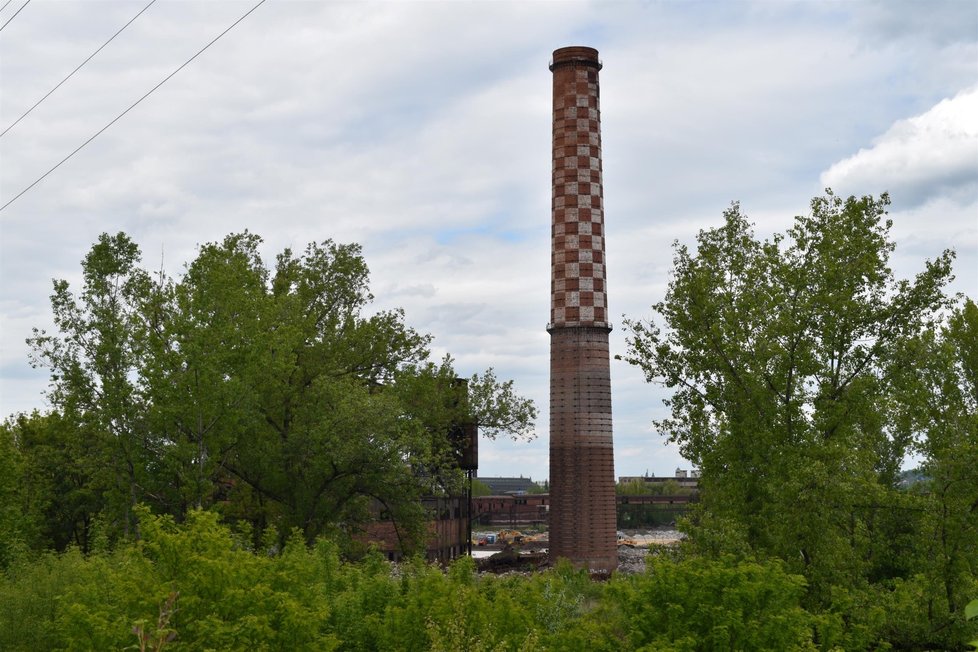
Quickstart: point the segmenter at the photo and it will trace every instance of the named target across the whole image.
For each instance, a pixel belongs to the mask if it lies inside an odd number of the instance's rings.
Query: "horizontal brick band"
[[[595,570],[613,571],[617,564],[614,477],[614,462],[608,329],[595,327],[559,327],[551,330],[550,425],[550,475],[551,487],[550,550],[553,557],[564,557],[579,565]]]

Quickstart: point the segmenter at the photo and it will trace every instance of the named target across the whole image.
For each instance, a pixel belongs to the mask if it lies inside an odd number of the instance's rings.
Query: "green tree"
[[[472,497],[479,497],[492,495],[492,490],[488,485],[481,481],[477,479],[473,479],[472,484]]]
[[[527,493],[531,495],[540,495],[549,493],[549,489],[547,486],[534,482],[533,486],[528,489]]]
[[[978,631],[974,624],[968,627],[961,615],[970,598],[978,593],[978,433],[978,308],[973,301],[967,299],[951,313],[947,322],[927,329],[900,350],[900,422],[907,436],[915,439],[915,450],[921,458],[924,481],[914,486],[917,531],[913,570],[919,574],[916,580],[930,620],[940,624],[938,639],[930,630],[918,627],[907,645],[921,647],[952,645],[962,640],[969,628],[972,636]]]
[[[258,417],[251,408],[257,398],[242,371],[260,365],[258,324],[266,320],[263,311],[268,279],[257,252],[260,239],[248,233],[228,237],[222,246],[204,245],[178,284],[169,279],[160,279],[151,309],[158,316],[146,342],[149,352],[142,373],[150,395],[152,427],[169,443],[160,461],[159,473],[166,478],[158,501],[167,512],[181,514],[191,507],[209,507],[227,486],[227,472],[221,469],[222,461],[232,452],[238,433],[253,430]]]
[[[655,493],[649,484],[641,480],[632,480],[625,483],[616,483],[616,495],[643,495]]]
[[[894,246],[889,237],[888,196],[840,199],[830,192],[811,201],[811,214],[797,217],[791,230],[761,242],[736,203],[725,214],[724,225],[698,233],[696,253],[676,243],[673,274],[665,299],[654,306],[662,323],[629,321],[628,361],[642,368],[648,380],[672,388],[671,417],[656,424],[702,472],[697,542],[714,549],[747,550],[784,559],[789,570],[806,576],[815,605],[831,603],[831,585],[850,585],[872,574],[878,514],[897,514],[906,504],[895,488],[899,468],[913,441],[907,430],[900,427],[895,387],[900,374],[897,349],[932,325],[949,301],[942,291],[951,274],[952,251],[942,253],[911,281],[895,280],[888,263]]]
[[[12,516],[21,526],[17,528],[0,528],[9,532],[20,532],[22,543],[33,549],[51,549],[62,551],[69,546],[76,546],[85,551],[90,550],[98,516],[105,506],[104,498],[97,489],[96,477],[102,471],[94,465],[98,459],[90,454],[74,426],[62,419],[58,413],[42,414],[36,411],[30,415],[18,415],[7,420],[0,428],[0,432],[11,449],[0,457],[13,468],[2,475],[17,503],[5,503]]]
[[[421,544],[425,515],[418,497],[461,492],[462,476],[457,464],[458,443],[451,435],[460,424],[478,423],[486,435],[529,436],[536,413],[531,402],[516,395],[512,382],[498,381],[491,369],[461,383],[449,357],[437,363],[428,360],[430,337],[407,326],[402,310],[370,312],[369,271],[358,246],[313,242],[300,256],[284,250],[270,269],[260,255],[261,238],[245,232],[202,246],[180,279],[154,278],[139,266],[139,249],[126,235],[102,236],[82,263],[85,281],[79,299],[57,280],[52,301],[58,334],[37,333],[31,340],[36,363],[52,368],[51,399],[68,431],[81,468],[91,471],[84,489],[105,498],[104,515],[131,530],[131,509],[138,500],[181,519],[193,508],[218,507],[229,519],[249,522],[258,543],[268,527],[277,532],[281,543],[294,527],[309,540],[338,527],[351,534],[382,510],[393,518],[407,547]]]
[[[51,335],[36,329],[28,342],[32,348],[32,364],[51,368],[51,388],[47,398],[85,442],[84,449],[93,467],[103,470],[95,480],[106,495],[111,512],[108,516],[128,534],[136,525],[131,509],[151,490],[149,467],[160,454],[162,442],[149,430],[145,418],[147,403],[144,388],[139,381],[145,350],[145,305],[152,293],[152,283],[148,274],[139,267],[140,257],[138,246],[124,233],[113,236],[103,233],[82,262],[83,280],[80,293],[76,298],[65,280],[55,280],[51,303],[57,334]]]
[[[258,253],[260,238],[246,234],[228,236],[222,243],[204,246],[177,289],[179,304],[171,348],[178,360],[170,369],[179,380],[163,386],[183,385],[197,398],[193,403],[176,396],[171,410],[192,410],[182,418],[189,457],[200,470],[205,458],[218,460],[207,466],[229,474],[232,513],[249,519],[260,529],[273,524],[282,534],[298,526],[310,541],[332,523],[359,523],[369,518],[370,505],[376,500],[408,529],[420,527],[419,493],[427,488],[413,469],[420,460],[432,461],[436,446],[444,444],[447,422],[435,416],[441,437],[436,439],[410,411],[409,398],[435,409],[432,385],[446,373],[424,363],[429,338],[405,326],[401,311],[362,314],[371,300],[367,268],[356,245],[312,244],[298,257],[287,251],[279,256],[274,273],[265,267]]]
[[[27,511],[24,507],[23,463],[14,439],[14,431],[7,423],[0,426],[0,573],[4,570],[17,555],[27,548],[30,524],[26,516]]]

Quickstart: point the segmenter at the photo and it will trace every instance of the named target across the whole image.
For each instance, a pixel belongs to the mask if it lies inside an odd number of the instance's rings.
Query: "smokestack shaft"
[[[553,74],[552,280],[550,332],[551,338],[550,471],[551,488],[550,553],[553,558],[564,557],[591,570],[610,571],[617,567],[617,550],[609,354],[605,251],[598,70],[602,69],[596,49],[570,46],[555,51],[551,70]]]

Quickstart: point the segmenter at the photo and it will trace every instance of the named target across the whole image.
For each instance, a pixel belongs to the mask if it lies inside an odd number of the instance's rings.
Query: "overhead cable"
[[[4,135],[45,100],[77,72],[82,67],[93,58],[143,13],[157,1],[151,0],[147,5],[134,16],[94,52],[80,64],[60,82],[18,118],[0,133],[0,138]]]
[[[175,75],[188,65],[217,41],[230,31],[267,0],[261,0],[189,59],[168,75],[161,81],[121,113],[41,176],[0,207],[0,211],[4,210],[21,196],[30,190],[119,120]]]
[[[0,27],[0,31],[2,31],[30,2],[32,0],[25,0],[24,4]],[[4,7],[5,9],[6,5],[5,3]],[[10,1],[8,0],[8,5]]]

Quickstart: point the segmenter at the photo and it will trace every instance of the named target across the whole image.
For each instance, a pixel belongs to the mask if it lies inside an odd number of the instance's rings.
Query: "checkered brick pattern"
[[[598,75],[599,64],[594,51],[587,48],[567,48],[581,51],[566,53],[552,63],[553,79],[552,259],[552,284],[551,327],[582,325],[601,327],[608,326],[606,282]]]
[[[552,275],[550,389],[550,558],[567,558],[576,566],[609,573],[617,567],[616,518],[610,375],[609,330],[607,307],[598,79],[600,64],[596,49],[570,46],[553,52],[553,142]]]

